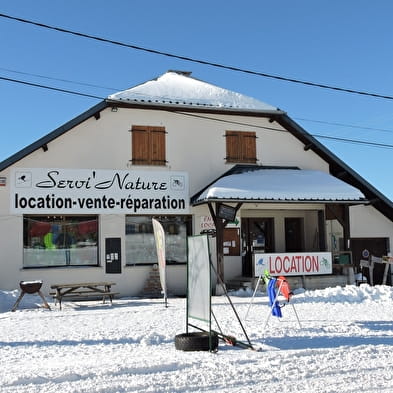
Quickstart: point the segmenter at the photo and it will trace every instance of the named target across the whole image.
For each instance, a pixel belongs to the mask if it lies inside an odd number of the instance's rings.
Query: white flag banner
[[[158,262],[160,278],[161,285],[164,296],[165,304],[167,299],[166,276],[166,263],[165,240],[165,233],[163,228],[160,222],[153,218],[152,220],[156,247]]]

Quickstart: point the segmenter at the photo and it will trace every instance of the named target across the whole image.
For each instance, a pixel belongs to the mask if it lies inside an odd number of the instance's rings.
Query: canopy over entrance
[[[296,168],[249,167],[245,168],[235,167],[201,191],[192,198],[192,204],[196,205],[209,202],[291,202],[302,203],[306,202],[337,203],[365,203],[366,199],[363,193],[356,188],[325,172],[314,170],[303,170]]]
[[[207,204],[216,229],[217,274],[223,281],[224,275],[223,232],[228,222],[233,221],[237,211],[243,203],[319,203],[333,207],[338,205],[345,206],[343,216],[344,238],[349,239],[349,204],[363,204],[368,202],[364,195],[360,190],[325,172],[314,170],[303,170],[293,167],[265,167],[259,166],[237,165],[191,198],[192,205]],[[319,246],[322,251],[325,247],[325,220],[323,211],[318,212],[319,232]],[[224,204],[226,203],[236,203],[234,207]]]

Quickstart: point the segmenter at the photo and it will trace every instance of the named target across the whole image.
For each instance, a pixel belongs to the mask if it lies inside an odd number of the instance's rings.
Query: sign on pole
[[[210,262],[208,236],[204,235],[188,236],[188,295],[187,297],[188,305],[187,309],[188,317],[209,323],[211,323],[211,279]]]
[[[160,281],[165,300],[165,304],[167,307],[167,299],[166,276],[166,263],[165,240],[165,233],[163,228],[159,221],[153,218],[152,220],[156,247],[160,277]]]

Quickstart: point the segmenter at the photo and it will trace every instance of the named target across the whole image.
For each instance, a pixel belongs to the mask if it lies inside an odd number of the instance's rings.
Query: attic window
[[[225,138],[226,136],[226,163],[257,163],[256,150],[256,132],[238,131],[226,131]]]

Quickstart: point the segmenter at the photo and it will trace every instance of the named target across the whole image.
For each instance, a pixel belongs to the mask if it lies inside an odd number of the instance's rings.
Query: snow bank
[[[185,332],[186,298],[170,298],[168,309],[161,299],[124,298],[115,300],[113,306],[96,301],[80,302],[64,302],[62,312],[51,302],[52,312],[41,307],[42,300],[36,295],[25,295],[16,312],[9,312],[17,298],[19,291],[0,292],[0,359],[2,366],[0,377],[0,392],[63,392],[152,392],[156,393],[215,392],[231,393],[268,391],[270,393],[317,392],[393,392],[393,336],[392,309],[393,291],[392,287],[363,285],[331,288],[312,291],[298,290],[291,301],[299,316],[301,327],[297,323],[293,308],[287,304],[282,308],[283,318],[271,317],[265,329],[266,321],[270,313],[266,294],[259,292],[250,306],[252,290],[232,292],[231,299],[253,345],[257,350],[253,351],[231,346],[221,341],[217,353],[176,351],[174,344],[174,335]],[[226,297],[212,297],[212,309],[223,332],[241,340],[245,339]],[[243,318],[250,307],[247,321]]]

